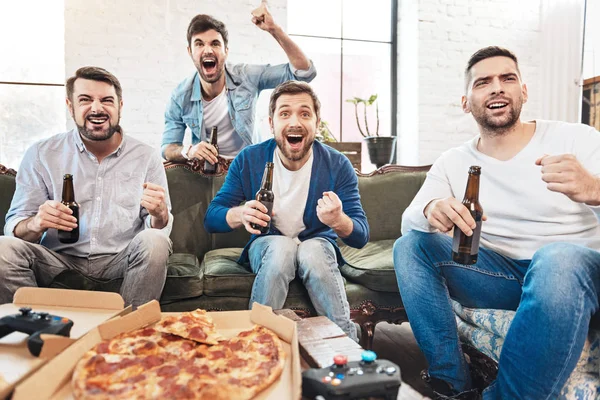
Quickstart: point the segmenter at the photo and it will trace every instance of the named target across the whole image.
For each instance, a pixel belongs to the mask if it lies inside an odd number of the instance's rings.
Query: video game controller
[[[43,344],[40,334],[51,334],[69,337],[73,322],[67,318],[51,315],[45,312],[33,312],[31,308],[27,307],[23,307],[19,309],[20,313],[0,318],[0,338],[1,338],[15,331],[29,334],[27,345],[31,354],[37,357],[40,354]]]
[[[371,351],[364,351],[361,355],[362,361],[348,362],[347,356],[343,355],[334,356],[334,364],[329,367],[318,369],[310,369],[302,372],[302,388],[303,396],[312,399],[320,396],[327,400],[356,399],[372,397],[381,397],[387,399],[396,399],[401,384],[400,369],[397,365],[387,360],[377,360],[376,354]]]

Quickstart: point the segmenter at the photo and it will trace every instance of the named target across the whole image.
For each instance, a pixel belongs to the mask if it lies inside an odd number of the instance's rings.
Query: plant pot
[[[396,136],[385,136],[381,137],[377,136],[364,137],[366,143],[371,163],[376,165],[377,168],[390,163],[393,157],[396,140]]]

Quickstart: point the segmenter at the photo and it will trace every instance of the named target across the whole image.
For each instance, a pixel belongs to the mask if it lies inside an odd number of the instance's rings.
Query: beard
[[[121,133],[122,129],[119,124],[120,120],[120,110],[118,118],[117,124],[113,125],[110,122],[110,117],[106,113],[91,114],[86,117],[84,121],[83,125],[80,125],[74,117],[73,119],[76,125],[81,136],[91,141],[102,141],[110,139],[116,133]],[[109,126],[105,129],[88,129],[85,124],[85,121],[93,117],[107,117],[109,122]]]
[[[314,141],[314,137],[310,139],[305,129],[295,129],[293,130],[287,130],[285,133],[283,132],[275,137],[276,143],[278,148],[285,158],[291,161],[298,161],[303,159],[310,151]],[[305,142],[302,148],[298,151],[293,151],[289,146],[287,139],[287,134],[303,134]]]
[[[516,124],[519,120],[521,111],[522,110],[523,100],[521,96],[516,103],[510,103],[506,106],[510,108],[508,114],[500,117],[496,117],[487,113],[489,111],[485,105],[475,108],[473,108],[471,112],[476,122],[489,134],[495,136],[503,135],[509,132]]]

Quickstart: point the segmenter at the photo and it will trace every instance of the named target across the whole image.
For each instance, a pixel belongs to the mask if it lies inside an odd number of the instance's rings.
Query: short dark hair
[[[66,82],[66,94],[71,101],[74,89],[74,84],[77,79],[84,79],[104,82],[109,84],[114,87],[119,101],[122,99],[122,88],[118,79],[112,74],[103,68],[90,66],[82,67],[77,70],[74,76],[70,77]]]
[[[194,35],[199,33],[203,33],[211,29],[216,31],[222,36],[225,48],[227,48],[228,44],[228,32],[226,27],[224,23],[216,19],[209,15],[203,14],[199,14],[194,17],[191,21],[188,27],[187,32],[187,38],[188,44],[191,48],[191,40]]]
[[[313,101],[314,109],[317,119],[320,119],[320,109],[321,105],[319,100],[312,88],[307,82],[291,80],[280,84],[275,88],[270,97],[269,106],[269,116],[272,118],[274,114],[276,106],[276,102],[279,97],[284,94],[298,94],[305,93],[309,94]]]
[[[515,63],[519,76],[521,75],[520,72],[517,58],[515,54],[508,49],[497,46],[488,46],[477,51],[471,56],[468,62],[464,73],[465,85],[465,93],[468,89],[468,86],[471,78],[470,73],[473,66],[479,62],[488,58],[496,57],[500,56],[505,57],[512,59]]]

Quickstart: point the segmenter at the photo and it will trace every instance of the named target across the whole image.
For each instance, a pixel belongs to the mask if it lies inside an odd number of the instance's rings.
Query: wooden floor
[[[377,353],[378,358],[388,359],[400,366],[402,380],[407,383],[424,396],[432,397],[432,393],[420,379],[420,372],[427,367],[427,361],[418,346],[408,323],[404,323],[400,325],[395,325],[382,322],[377,325],[375,333],[373,350]]]

